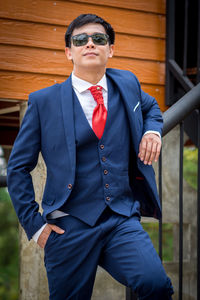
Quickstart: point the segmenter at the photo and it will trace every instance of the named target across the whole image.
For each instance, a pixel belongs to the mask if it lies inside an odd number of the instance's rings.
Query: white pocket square
[[[140,102],[138,102],[134,108],[133,111],[135,112],[137,108],[140,104]]]

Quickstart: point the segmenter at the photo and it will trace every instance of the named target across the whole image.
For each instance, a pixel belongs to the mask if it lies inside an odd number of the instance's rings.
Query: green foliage
[[[163,224],[162,230],[163,240],[162,238],[163,261],[172,261],[173,259],[173,224],[165,223],[167,224]],[[148,232],[148,233],[157,252],[158,254],[158,250],[159,244],[158,246],[159,241],[158,236],[159,228],[159,224],[157,223],[142,223],[144,230]]]
[[[184,157],[183,172],[184,178],[188,183],[188,184],[196,190],[197,190],[197,173],[198,155],[198,149],[193,147],[185,147],[184,150]]]
[[[12,205],[7,189],[3,188],[0,188],[0,299],[5,300],[18,300],[18,289],[19,267],[19,256],[18,233],[18,223],[17,218]]]

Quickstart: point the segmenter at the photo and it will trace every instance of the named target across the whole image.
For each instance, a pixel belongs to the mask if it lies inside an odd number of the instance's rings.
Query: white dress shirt
[[[72,73],[72,85],[75,92],[84,112],[87,119],[91,127],[92,127],[92,118],[94,109],[97,105],[97,103],[94,99],[91,93],[88,89],[92,86],[94,86],[92,84],[86,81],[79,78]],[[102,78],[97,84],[98,85],[102,86],[102,90],[104,102],[105,106],[107,110],[108,96],[107,82],[105,74]]]
[[[92,95],[90,91],[88,90],[93,84],[79,78],[72,73],[72,86],[74,90],[81,105],[85,115],[91,127],[92,127],[92,117],[94,109],[95,108],[97,104]],[[105,73],[101,80],[96,84],[102,86],[102,90],[104,102],[104,104],[107,110],[108,104],[108,92],[106,76]],[[68,215],[69,214],[67,214],[61,211],[57,210],[51,213],[49,217],[51,219],[53,219]],[[32,237],[35,242],[37,242],[38,238],[46,225],[45,223]],[[154,133],[160,136],[160,133],[156,131],[148,131],[143,134],[152,133]]]

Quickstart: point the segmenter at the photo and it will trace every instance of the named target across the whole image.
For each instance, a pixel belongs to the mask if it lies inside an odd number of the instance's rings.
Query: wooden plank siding
[[[113,0],[109,1],[105,0],[101,0],[100,6],[101,5],[108,5],[114,7],[124,8],[134,10],[136,10],[148,12],[152,12],[165,15],[165,6],[166,8],[165,0],[149,0],[151,1],[143,0],[128,0],[124,1],[120,0]],[[74,0],[73,2],[93,3],[95,2],[92,0]]]
[[[94,13],[101,16],[106,20],[111,23],[117,32],[120,32],[145,36],[149,36],[161,38],[165,38],[165,17],[164,15],[127,9],[122,9],[109,7],[109,0],[107,6],[103,6],[78,2],[68,1],[46,0],[37,0],[33,1],[22,0],[18,1],[14,0],[0,1],[0,17],[28,21],[59,25],[69,25],[70,22],[81,13]]]
[[[55,76],[44,74],[16,72],[4,71],[0,71],[0,99],[5,98],[5,94],[7,99],[16,99],[20,101],[28,99],[28,96],[30,92],[44,87],[63,82],[67,78],[64,76]],[[164,106],[161,104],[164,103],[164,86],[160,85],[160,86],[149,84],[142,84],[142,89],[157,99],[159,99],[161,108],[164,110]]]
[[[30,47],[47,48],[45,49],[62,50],[63,52],[64,46],[64,35],[66,30],[66,26],[57,26],[46,24],[41,24],[30,22],[23,22],[14,20],[0,19],[0,43],[4,44],[15,45],[20,45]],[[157,39],[149,37],[138,36],[132,35],[128,35],[124,33],[116,33],[116,40],[117,46],[115,50],[115,56],[134,58],[159,61],[164,62],[165,60],[165,43],[164,39]]]
[[[22,0],[18,1],[10,0],[0,2],[0,99],[17,99],[21,101],[27,100],[29,92],[57,83],[64,81],[70,74],[72,70],[72,64],[66,58],[64,54],[64,34],[69,23],[81,13],[95,13],[101,16],[112,24],[116,32],[115,54],[113,58],[109,60],[108,67],[115,67],[121,69],[126,69],[134,72],[140,81],[143,89],[157,99],[162,110],[166,109],[164,102],[165,64],[165,0],[130,0],[126,1],[120,0],[114,0],[110,1],[102,0],[98,5],[91,0],[78,0],[74,1],[58,0],[36,0],[32,1]]]
[[[46,74],[69,76],[72,70],[72,66],[71,62],[67,60],[65,56],[64,51],[56,51],[47,49],[31,48],[24,47],[18,46],[2,45],[0,51],[0,69],[5,70],[25,72],[30,72]],[[122,66],[126,65],[126,69],[136,73],[138,77],[142,77],[142,83],[164,84],[164,63],[160,63],[152,61],[144,60],[137,60],[128,58],[120,57],[114,57],[109,60],[108,67],[122,68]]]

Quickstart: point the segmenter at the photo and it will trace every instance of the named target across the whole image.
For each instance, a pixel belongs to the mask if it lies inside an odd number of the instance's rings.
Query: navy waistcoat
[[[129,162],[130,140],[130,132],[126,114],[123,103],[120,98],[120,94],[112,82],[108,79],[108,111],[106,124],[102,138],[99,140],[93,131],[88,122],[77,97],[74,92],[74,117],[75,127],[76,149],[76,167],[75,184],[69,198],[65,204],[60,210],[78,218],[88,224],[93,226],[107,205],[115,212],[126,216],[130,216],[134,214],[140,215],[140,207],[139,202],[133,199],[133,195],[129,183]]]

